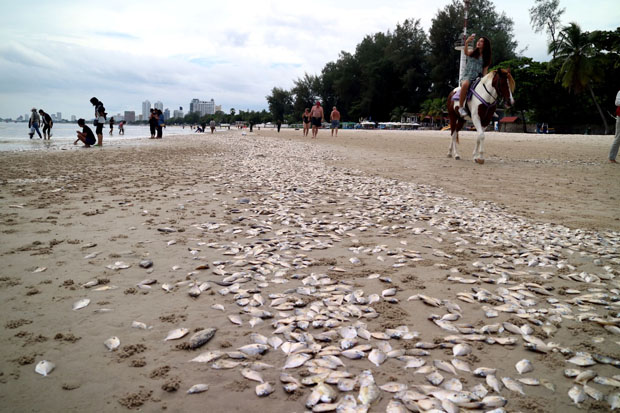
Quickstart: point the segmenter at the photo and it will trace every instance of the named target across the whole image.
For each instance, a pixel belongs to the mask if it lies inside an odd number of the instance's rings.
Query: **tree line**
[[[274,87],[266,98],[271,121],[281,120],[288,123],[299,123],[304,109],[311,107],[318,99],[329,111],[333,105],[338,107],[344,121],[357,121],[361,118],[370,118],[377,121],[399,121],[404,113],[419,113],[437,118],[444,114],[446,96],[458,83],[460,52],[455,49],[455,44],[461,40],[465,9],[461,0],[454,0],[436,13],[428,34],[422,28],[419,20],[408,19],[391,30],[365,36],[352,53],[342,51],[335,62],[328,62],[318,74],[306,74],[294,81],[294,86],[290,90]],[[513,20],[503,12],[498,12],[492,1],[471,0],[468,15],[468,32],[489,38],[493,49],[492,68],[510,68],[517,85],[514,97],[517,103],[510,113],[520,116],[526,122],[547,123],[560,132],[576,132],[575,128],[585,125],[596,125],[608,132],[610,115],[620,76],[620,27],[613,31],[584,32],[575,22],[563,25],[561,19],[563,12],[559,0],[536,0],[530,11],[531,25],[537,32],[544,31],[549,35],[549,53],[554,57],[548,62],[538,62],[522,56],[523,51],[517,51]]]

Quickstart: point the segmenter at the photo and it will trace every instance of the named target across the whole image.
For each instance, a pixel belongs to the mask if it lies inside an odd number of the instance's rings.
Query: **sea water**
[[[80,141],[77,146],[72,145],[77,138],[76,131],[81,130],[77,123],[54,123],[51,131],[52,135],[50,140],[40,139],[36,132],[31,140],[29,136],[30,129],[26,122],[0,122],[0,151],[48,150],[64,150],[84,146]],[[145,125],[124,125],[125,135],[119,135],[117,123],[113,129],[113,135],[109,135],[109,123],[103,130],[103,145],[137,144],[140,140],[150,138],[150,128]],[[193,134],[191,127],[169,126],[163,129],[163,140],[167,136],[174,135]],[[92,124],[88,124],[94,134],[96,128]],[[42,132],[42,126],[38,129]]]

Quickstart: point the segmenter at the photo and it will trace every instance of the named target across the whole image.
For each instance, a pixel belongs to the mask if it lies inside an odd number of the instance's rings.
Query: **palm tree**
[[[561,66],[556,76],[556,82],[560,82],[562,86],[577,94],[582,92],[588,90],[598,110],[604,125],[605,130],[605,134],[609,133],[607,121],[599,104],[595,96],[591,85],[593,80],[595,80],[595,68],[593,59],[595,55],[595,49],[588,32],[582,32],[579,24],[571,23],[563,28],[557,40],[549,45],[549,52],[555,49],[557,59],[561,61]]]

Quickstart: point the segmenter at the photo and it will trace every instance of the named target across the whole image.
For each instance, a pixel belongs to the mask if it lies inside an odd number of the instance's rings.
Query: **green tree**
[[[266,96],[269,108],[274,120],[284,120],[284,117],[292,114],[293,100],[291,92],[280,88],[274,87],[272,90],[271,95]]]
[[[316,76],[310,75],[306,73],[303,78],[298,79],[293,83],[295,84],[291,91],[294,96],[293,111],[292,116],[298,119],[300,119],[305,108],[310,108],[320,94],[320,79]]]
[[[535,0],[535,6],[529,9],[530,19],[530,23],[535,32],[539,33],[544,30],[547,32],[550,38],[550,44],[555,45],[551,51],[555,60],[556,56],[556,48],[555,46],[557,42],[556,33],[560,25],[560,19],[566,8],[559,9],[560,0]]]
[[[562,29],[555,44],[550,44],[549,49],[551,52],[553,46],[556,50],[556,57],[562,63],[555,80],[568,90],[578,94],[586,90],[590,93],[592,99],[602,119],[605,131],[604,134],[608,134],[608,126],[606,118],[597,100],[592,87],[592,83],[599,78],[599,73],[597,73],[594,59],[595,51],[594,46],[588,32],[583,32],[578,24],[571,23]]]
[[[235,109],[236,108],[232,108],[231,107],[230,112],[231,117],[234,117],[236,112]]]

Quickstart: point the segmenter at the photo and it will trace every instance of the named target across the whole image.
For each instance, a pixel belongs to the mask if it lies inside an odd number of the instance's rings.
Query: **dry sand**
[[[487,133],[485,166],[470,162],[475,134],[462,134],[459,162],[446,157],[450,136],[445,132],[341,131],[335,140],[323,129],[316,142],[300,136],[302,131],[257,130],[246,136],[237,131],[165,139],[138,146],[58,152],[0,153],[1,268],[0,273],[0,411],[124,411],[128,406],[149,411],[303,411],[308,389],[287,396],[277,378],[285,356],[278,350],[268,352],[261,360],[277,367],[262,373],[277,389],[267,399],[256,397],[253,383],[242,377],[238,369],[220,370],[187,361],[206,350],[232,350],[250,342],[249,333],[255,331],[271,336],[269,321],[254,327],[232,325],[225,316],[242,312],[231,295],[221,296],[215,284],[195,300],[188,296],[186,286],[165,294],[160,285],[186,280],[187,274],[205,262],[211,269],[198,270],[194,278],[212,281],[220,278],[212,273],[213,261],[234,259],[204,243],[249,245],[261,238],[274,238],[277,230],[299,231],[299,221],[275,219],[274,213],[295,213],[300,220],[345,220],[350,208],[361,210],[371,202],[373,187],[368,185],[369,194],[337,193],[300,178],[346,173],[354,179],[379,179],[437,187],[437,194],[472,200],[471,206],[488,200],[507,212],[536,222],[561,224],[570,228],[597,231],[620,231],[620,167],[605,162],[612,136],[545,136]],[[449,335],[427,320],[428,314],[445,312],[406,298],[417,293],[455,300],[457,291],[470,291],[472,287],[447,281],[448,268],[458,268],[466,275],[478,257],[469,251],[455,251],[451,234],[434,228],[434,236],[414,236],[406,232],[388,235],[373,226],[364,232],[353,229],[330,249],[304,251],[312,265],[287,273],[321,273],[347,280],[369,293],[379,293],[388,286],[366,277],[374,272],[390,276],[398,287],[400,304],[376,303],[380,318],[367,320],[371,332],[406,324],[427,342]],[[544,356],[524,350],[520,342],[515,348],[475,343],[470,364],[499,368],[504,376],[517,377],[513,364],[526,356],[536,364],[533,376],[556,382],[557,391],[527,386],[525,397],[503,390],[509,411],[577,411],[566,394],[572,382],[563,377],[564,357],[556,353]],[[593,323],[584,324],[567,320],[552,340],[568,347],[619,356],[618,339]],[[397,269],[372,257],[362,257],[362,266],[351,265],[352,247],[383,245],[391,249],[403,247],[421,252],[424,261]],[[371,368],[379,385],[391,380],[420,385],[425,380],[391,359],[378,369],[366,359],[346,362],[353,374]],[[169,329],[218,327],[216,335],[204,348],[192,351],[176,347],[185,340],[163,342]],[[493,320],[483,320],[479,304],[458,303],[465,309],[462,321],[476,326],[511,319],[506,313]],[[314,198],[293,211],[277,209],[299,187]],[[602,272],[588,257],[577,254],[566,259],[580,271]],[[46,358],[58,366],[47,378],[34,373],[35,363]],[[98,292],[80,286],[93,279],[119,288]],[[272,230],[258,235],[247,233],[261,220],[272,220]],[[261,293],[265,296],[300,284],[294,279],[287,285],[272,284]],[[119,336],[122,347],[110,353],[102,343],[111,336]],[[208,392],[188,396],[185,391],[195,383],[208,383]],[[384,224],[412,225],[433,229],[428,222],[406,222],[386,217]],[[284,171],[297,164],[296,172],[264,179],[281,164]],[[158,280],[151,290],[135,287],[145,277]],[[567,281],[557,278],[547,284],[557,290],[571,287]],[[383,411],[391,397],[386,393],[371,411]],[[91,305],[73,312],[73,302],[88,297]],[[620,370],[603,364],[598,371],[610,378]],[[449,350],[432,350],[432,358],[451,359]],[[462,378],[467,388],[484,381],[465,374]],[[587,409],[605,411],[606,404],[587,400]],[[147,331],[129,327],[135,319],[153,327]],[[131,267],[114,271],[105,267],[121,260]],[[222,228],[203,232],[199,224],[220,223]],[[142,259],[153,260],[152,271],[138,267]],[[438,248],[450,254],[450,259],[432,254]],[[214,303],[224,304],[226,313],[210,308]],[[180,230],[171,234],[157,230],[168,226]],[[395,349],[411,344],[390,340]],[[345,268],[346,274],[330,271],[333,266]],[[591,341],[597,335],[606,338],[602,344]],[[251,152],[255,167],[244,158]],[[617,249],[607,258],[619,258]],[[282,193],[280,198],[265,193]]]

